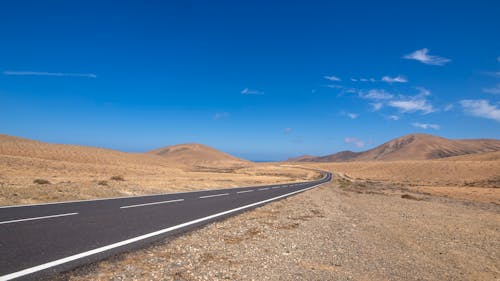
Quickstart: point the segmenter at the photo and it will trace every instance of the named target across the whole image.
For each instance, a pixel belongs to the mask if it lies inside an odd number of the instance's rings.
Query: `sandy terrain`
[[[307,192],[207,226],[179,237],[165,240],[145,249],[120,255],[97,264],[86,266],[59,276],[59,280],[279,280],[498,280],[500,276],[500,231],[500,206],[493,204],[468,202],[427,195],[391,192],[391,186],[380,187],[341,180]]]
[[[498,152],[467,156],[461,156],[436,160],[405,161],[365,162],[323,163],[300,163],[305,167],[313,167],[334,172],[353,180],[363,182],[367,181],[396,184],[401,188],[426,193],[438,195],[500,204],[500,161],[497,156]]]
[[[195,148],[198,156],[205,156],[190,165],[175,160],[178,155],[174,154],[174,160],[167,157],[150,154],[127,153],[106,149],[68,145],[51,144],[2,135],[0,135],[0,205],[23,204],[136,195],[161,193],[262,184],[308,180],[320,177],[318,172],[272,164],[256,164],[230,157],[223,153],[217,154],[217,151],[203,146]],[[34,183],[35,180],[46,180],[49,184]]]
[[[184,235],[165,240],[144,249],[122,255],[57,276],[61,280],[498,280],[500,276],[500,195],[500,156],[499,152],[453,157],[439,160],[327,163],[269,163],[255,164],[235,159],[222,160],[216,152],[199,147],[198,155],[208,155],[207,160],[186,163],[151,154],[134,154],[95,148],[48,144],[9,137],[0,137],[0,204],[5,205],[145,194],[305,180],[319,178],[319,173],[310,169],[332,170],[336,176],[335,182],[307,192],[207,226]],[[171,159],[180,157],[176,151]]]
[[[90,164],[22,157],[0,156],[0,205],[22,204],[124,196],[173,192],[192,190],[241,186],[282,182],[291,182],[317,178],[321,175],[315,171],[265,164],[252,164],[230,168],[186,168],[182,166],[178,167],[171,165],[121,164],[117,165],[109,164]],[[49,180],[50,184],[38,184],[33,182],[37,179]],[[117,176],[124,180],[112,180]]]

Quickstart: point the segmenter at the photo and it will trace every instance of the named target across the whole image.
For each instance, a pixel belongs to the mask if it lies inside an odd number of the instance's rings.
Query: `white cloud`
[[[224,118],[229,117],[229,113],[225,112],[218,112],[213,115],[213,119],[218,120]]]
[[[346,113],[346,117],[347,116],[352,119],[356,119],[359,115],[355,113]]]
[[[399,116],[395,115],[391,115],[387,117],[389,119],[395,121],[397,121],[401,118]]]
[[[461,100],[460,103],[466,113],[475,116],[494,120],[500,123],[500,108],[496,105],[491,105],[488,100]]]
[[[388,104],[389,106],[397,108],[402,112],[405,113],[410,112],[408,113],[414,112],[421,111],[425,114],[431,113],[434,112],[432,105],[428,104],[428,102],[424,99],[408,99],[410,100],[406,100],[390,101]]]
[[[500,84],[498,84],[494,87],[490,88],[482,88],[483,92],[491,94],[500,94]]]
[[[412,124],[415,127],[425,129],[431,129],[438,130],[440,129],[440,125],[435,124],[421,123],[416,122]]]
[[[431,104],[427,101],[426,97],[430,95],[430,91],[422,87],[418,87],[419,92],[417,95],[409,97],[403,97],[398,100],[393,100],[389,101],[388,105],[395,108],[399,109],[402,113],[408,113],[420,111],[424,114],[433,113],[435,110]]]
[[[363,141],[357,138],[353,137],[347,137],[344,139],[344,143],[349,144],[353,144],[359,148],[361,148],[365,145]]]
[[[344,88],[344,87],[340,85],[330,84],[332,85],[328,85],[325,87],[336,89],[340,89]]]
[[[335,76],[324,76],[325,79],[332,81],[341,81],[341,79],[339,77]]]
[[[371,103],[370,105],[372,106],[372,111],[376,111],[380,110],[383,106],[383,104],[379,102],[375,103]]]
[[[454,105],[453,104],[449,104],[444,107],[444,111],[447,112],[453,109],[454,107]]]
[[[10,71],[8,70],[3,72],[4,75],[19,76],[44,76],[65,77],[78,77],[93,78],[97,78],[97,75],[92,73],[71,73],[53,72],[49,72],[27,71]]]
[[[359,80],[355,78],[354,78],[349,79],[353,82],[357,82]]]
[[[372,90],[364,91],[359,91],[359,95],[360,97],[365,99],[380,100],[385,100],[392,99],[393,97],[393,95],[385,91],[386,90],[370,89]]]
[[[255,90],[252,90],[248,88],[246,88],[241,91],[241,94],[246,95],[264,95],[264,92],[259,91]]]
[[[293,129],[291,128],[285,128],[284,131],[285,134],[289,134],[292,133]]]
[[[366,78],[360,78],[359,81],[363,82],[367,82],[370,81]]]
[[[429,53],[429,49],[425,48],[422,49],[418,50],[417,50],[410,54],[403,56],[403,58],[407,59],[416,60],[420,62],[425,64],[442,66],[451,61],[450,59],[442,57],[427,54]]]
[[[482,72],[486,75],[493,76],[493,77],[500,78],[500,71],[498,72],[484,71],[486,72]]]
[[[381,81],[389,83],[407,83],[408,81],[406,77],[399,75],[395,77],[386,76],[382,77]]]

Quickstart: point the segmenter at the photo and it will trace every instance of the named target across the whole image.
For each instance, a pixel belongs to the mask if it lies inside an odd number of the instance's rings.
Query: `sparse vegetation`
[[[404,194],[400,196],[402,197],[400,198],[406,199],[419,201],[423,199],[414,196],[410,194]]]
[[[45,179],[35,179],[33,182],[33,183],[42,185],[45,184],[50,184],[50,181],[49,181]]]
[[[103,186],[109,186],[108,182],[106,180],[102,180],[100,181],[96,184]]]
[[[110,180],[119,181],[124,181],[126,180],[122,177],[124,176],[119,176],[120,175],[116,176],[112,176],[110,179]]]

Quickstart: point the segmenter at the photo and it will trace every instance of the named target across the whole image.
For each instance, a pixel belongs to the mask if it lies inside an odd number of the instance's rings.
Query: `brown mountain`
[[[18,157],[62,161],[86,164],[116,164],[163,165],[176,166],[176,164],[198,165],[203,164],[222,164],[227,165],[239,164],[248,162],[207,146],[199,144],[184,144],[166,147],[143,153],[130,153],[109,149],[86,146],[47,143],[23,138],[0,134],[0,156],[7,157]]]
[[[478,153],[500,151],[500,140],[490,139],[477,139],[453,140],[426,134],[410,134],[387,142],[375,148],[362,152],[357,152],[345,151],[330,155],[319,157],[310,157],[299,161],[304,162],[333,162],[356,161],[384,161],[407,160],[418,160],[433,159]]]
[[[148,154],[152,154],[160,156],[168,160],[188,164],[194,164],[198,165],[222,163],[227,164],[241,164],[248,163],[248,161],[238,158],[213,148],[202,144],[192,143],[194,144],[180,144],[157,149],[147,152]]]

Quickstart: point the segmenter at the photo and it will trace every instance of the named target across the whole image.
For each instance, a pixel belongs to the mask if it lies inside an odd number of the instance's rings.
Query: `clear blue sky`
[[[0,133],[51,142],[87,145],[139,152],[167,145],[189,142],[203,143],[244,158],[255,160],[279,160],[303,154],[321,155],[348,149],[357,151],[367,149],[395,137],[414,132],[425,132],[452,138],[500,138],[500,1],[437,1],[403,1],[208,1],[0,1]]]

